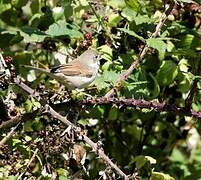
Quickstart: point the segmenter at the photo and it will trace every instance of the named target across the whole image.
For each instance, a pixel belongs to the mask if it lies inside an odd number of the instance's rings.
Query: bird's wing
[[[79,76],[83,77],[83,76],[91,78],[89,77],[93,76],[93,72],[88,68],[85,66],[83,66],[78,63],[69,63],[67,64],[61,65],[52,69],[51,68],[51,73],[62,73],[67,76]]]

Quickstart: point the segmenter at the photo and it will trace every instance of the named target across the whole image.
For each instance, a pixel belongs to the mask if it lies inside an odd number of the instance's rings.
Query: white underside
[[[61,73],[57,73],[56,75],[58,78],[57,80],[59,81],[67,87],[67,88],[72,90],[73,89],[77,89],[75,88],[81,89],[86,87],[93,82],[96,76],[96,74],[89,78],[87,77],[71,76],[65,76]]]

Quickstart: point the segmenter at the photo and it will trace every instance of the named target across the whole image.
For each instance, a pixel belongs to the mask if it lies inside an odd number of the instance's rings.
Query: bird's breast
[[[81,89],[86,87],[93,82],[96,77],[97,73],[92,75],[93,76],[88,77],[80,76],[67,76],[62,73],[57,73],[56,76],[58,77],[57,80],[64,85],[69,89],[71,90],[76,89],[76,88]]]

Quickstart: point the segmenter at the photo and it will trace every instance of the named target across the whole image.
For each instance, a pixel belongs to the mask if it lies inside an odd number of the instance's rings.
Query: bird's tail
[[[35,70],[42,73],[46,74],[52,78],[55,79],[57,79],[57,76],[50,72],[50,69],[45,69],[32,66],[28,65],[21,65],[21,67],[29,69]]]

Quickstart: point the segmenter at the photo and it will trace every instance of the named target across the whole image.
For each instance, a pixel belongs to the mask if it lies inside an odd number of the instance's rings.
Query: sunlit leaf
[[[151,179],[152,180],[176,180],[168,174],[166,174],[159,172],[152,172]]]
[[[146,40],[148,46],[152,48],[156,49],[160,52],[159,53],[161,52],[164,53],[166,49],[167,46],[165,42],[162,40],[158,38],[150,38]]]
[[[118,23],[123,19],[121,18],[123,17],[119,16],[119,14],[113,14],[109,16],[109,23],[110,27],[116,27]]]

